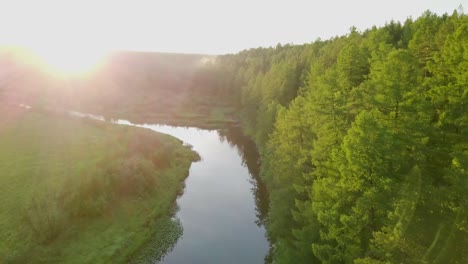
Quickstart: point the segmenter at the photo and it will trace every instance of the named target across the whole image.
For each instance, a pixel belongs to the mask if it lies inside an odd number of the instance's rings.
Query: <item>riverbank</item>
[[[42,263],[123,263],[150,238],[164,237],[160,245],[162,250],[170,248],[180,234],[177,222],[171,220],[175,199],[182,188],[191,163],[198,158],[197,153],[182,145],[181,141],[170,136],[139,128],[121,126],[85,119],[49,115],[15,107],[2,107],[0,114],[0,223],[0,263],[22,263],[27,262]]]
[[[153,124],[140,126],[174,136],[193,146],[194,150],[202,157],[201,161],[194,164],[190,169],[190,175],[185,182],[186,186],[183,194],[177,201],[178,208],[176,216],[180,220],[183,227],[183,235],[172,250],[166,255],[160,263],[168,264],[189,263],[262,263],[269,247],[269,242],[265,234],[264,225],[268,211],[268,195],[258,175],[258,154],[252,142],[243,136],[239,130],[230,130],[225,131],[205,130],[192,127],[187,128]],[[151,248],[158,245],[158,241],[154,240],[148,246],[149,252],[145,251],[146,260],[138,263],[154,263],[159,258],[151,253]],[[130,122],[120,122],[125,125]]]
[[[207,114],[194,114],[190,113],[180,114],[145,114],[140,116],[128,115],[125,119],[130,121],[133,123],[152,123],[165,124],[173,126],[196,127],[203,129],[217,129],[228,126],[240,126],[239,121],[228,114],[224,113],[224,109],[220,108],[212,111],[214,112]],[[219,110],[219,114],[215,113]]]
[[[109,120],[116,119],[124,119],[136,124],[164,124],[173,126],[196,127],[203,129],[218,129],[226,127],[240,126],[240,122],[235,112],[235,108],[227,106],[217,106],[215,107],[209,107],[195,110],[185,109],[175,112],[167,112],[137,111],[132,110],[126,111],[125,109],[112,111],[100,109],[92,110],[78,110],[83,112],[98,113]]]

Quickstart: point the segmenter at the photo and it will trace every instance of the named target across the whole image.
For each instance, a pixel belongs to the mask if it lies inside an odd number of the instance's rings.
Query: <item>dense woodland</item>
[[[360,32],[353,27],[347,35],[303,45],[279,45],[273,48],[261,48],[246,50],[237,54],[221,56],[208,67],[198,72],[195,86],[204,88],[203,92],[237,107],[246,134],[254,139],[262,155],[262,175],[267,184],[271,197],[268,221],[268,234],[273,244],[269,260],[278,263],[459,263],[468,260],[468,174],[468,17],[461,10],[440,16],[428,11],[416,20],[408,19],[404,23],[392,22]]]

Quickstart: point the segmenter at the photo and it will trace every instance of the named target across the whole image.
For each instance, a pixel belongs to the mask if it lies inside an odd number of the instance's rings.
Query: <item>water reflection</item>
[[[193,146],[194,150],[200,154],[202,161],[192,164],[184,193],[177,201],[179,208],[177,216],[181,221],[184,229],[182,237],[171,252],[163,259],[161,263],[263,263],[269,249],[269,243],[266,237],[264,225],[267,219],[268,197],[265,186],[259,177],[259,156],[254,144],[247,138],[242,135],[239,130],[232,129],[220,131],[157,125],[140,125],[150,129],[172,135]],[[119,121],[120,124],[129,124],[124,121]]]
[[[260,156],[254,142],[250,138],[246,137],[238,127],[231,127],[228,129],[218,131],[221,140],[227,140],[232,147],[237,147],[239,156],[242,158],[242,164],[247,167],[252,178],[251,182],[252,186],[251,190],[255,200],[256,207],[257,225],[262,226],[266,226],[268,214],[269,202],[268,193],[266,185],[260,175]]]
[[[183,228],[183,234],[173,249],[161,262],[166,263],[263,263],[269,251],[269,244],[266,234],[265,226],[268,212],[268,195],[266,187],[260,177],[259,156],[255,144],[241,133],[238,128],[231,128],[218,131],[214,130],[206,130],[190,127],[176,127],[164,125],[137,125],[125,120],[110,120],[114,123],[142,127],[171,135],[180,139],[186,144],[190,144],[201,157],[201,161],[192,164],[188,177],[185,182],[186,187],[183,194],[177,201],[178,207],[177,218],[181,221]],[[89,118],[104,121],[104,117],[69,111],[70,115]],[[157,258],[149,261],[157,263]]]

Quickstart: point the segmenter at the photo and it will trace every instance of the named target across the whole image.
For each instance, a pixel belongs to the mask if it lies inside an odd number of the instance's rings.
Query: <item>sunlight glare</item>
[[[63,75],[81,75],[90,73],[98,68],[103,62],[106,52],[101,49],[82,48],[76,49],[56,48],[50,47],[45,48],[33,48],[34,52],[38,55],[41,60],[46,67],[53,72]]]

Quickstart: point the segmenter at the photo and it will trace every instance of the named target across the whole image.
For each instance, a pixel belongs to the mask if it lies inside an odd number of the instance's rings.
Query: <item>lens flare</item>
[[[48,48],[38,49],[34,49],[35,52],[46,67],[53,72],[63,75],[81,75],[89,73],[95,70],[103,63],[106,53],[104,50],[96,49],[76,48],[78,49],[55,48],[49,47]]]

